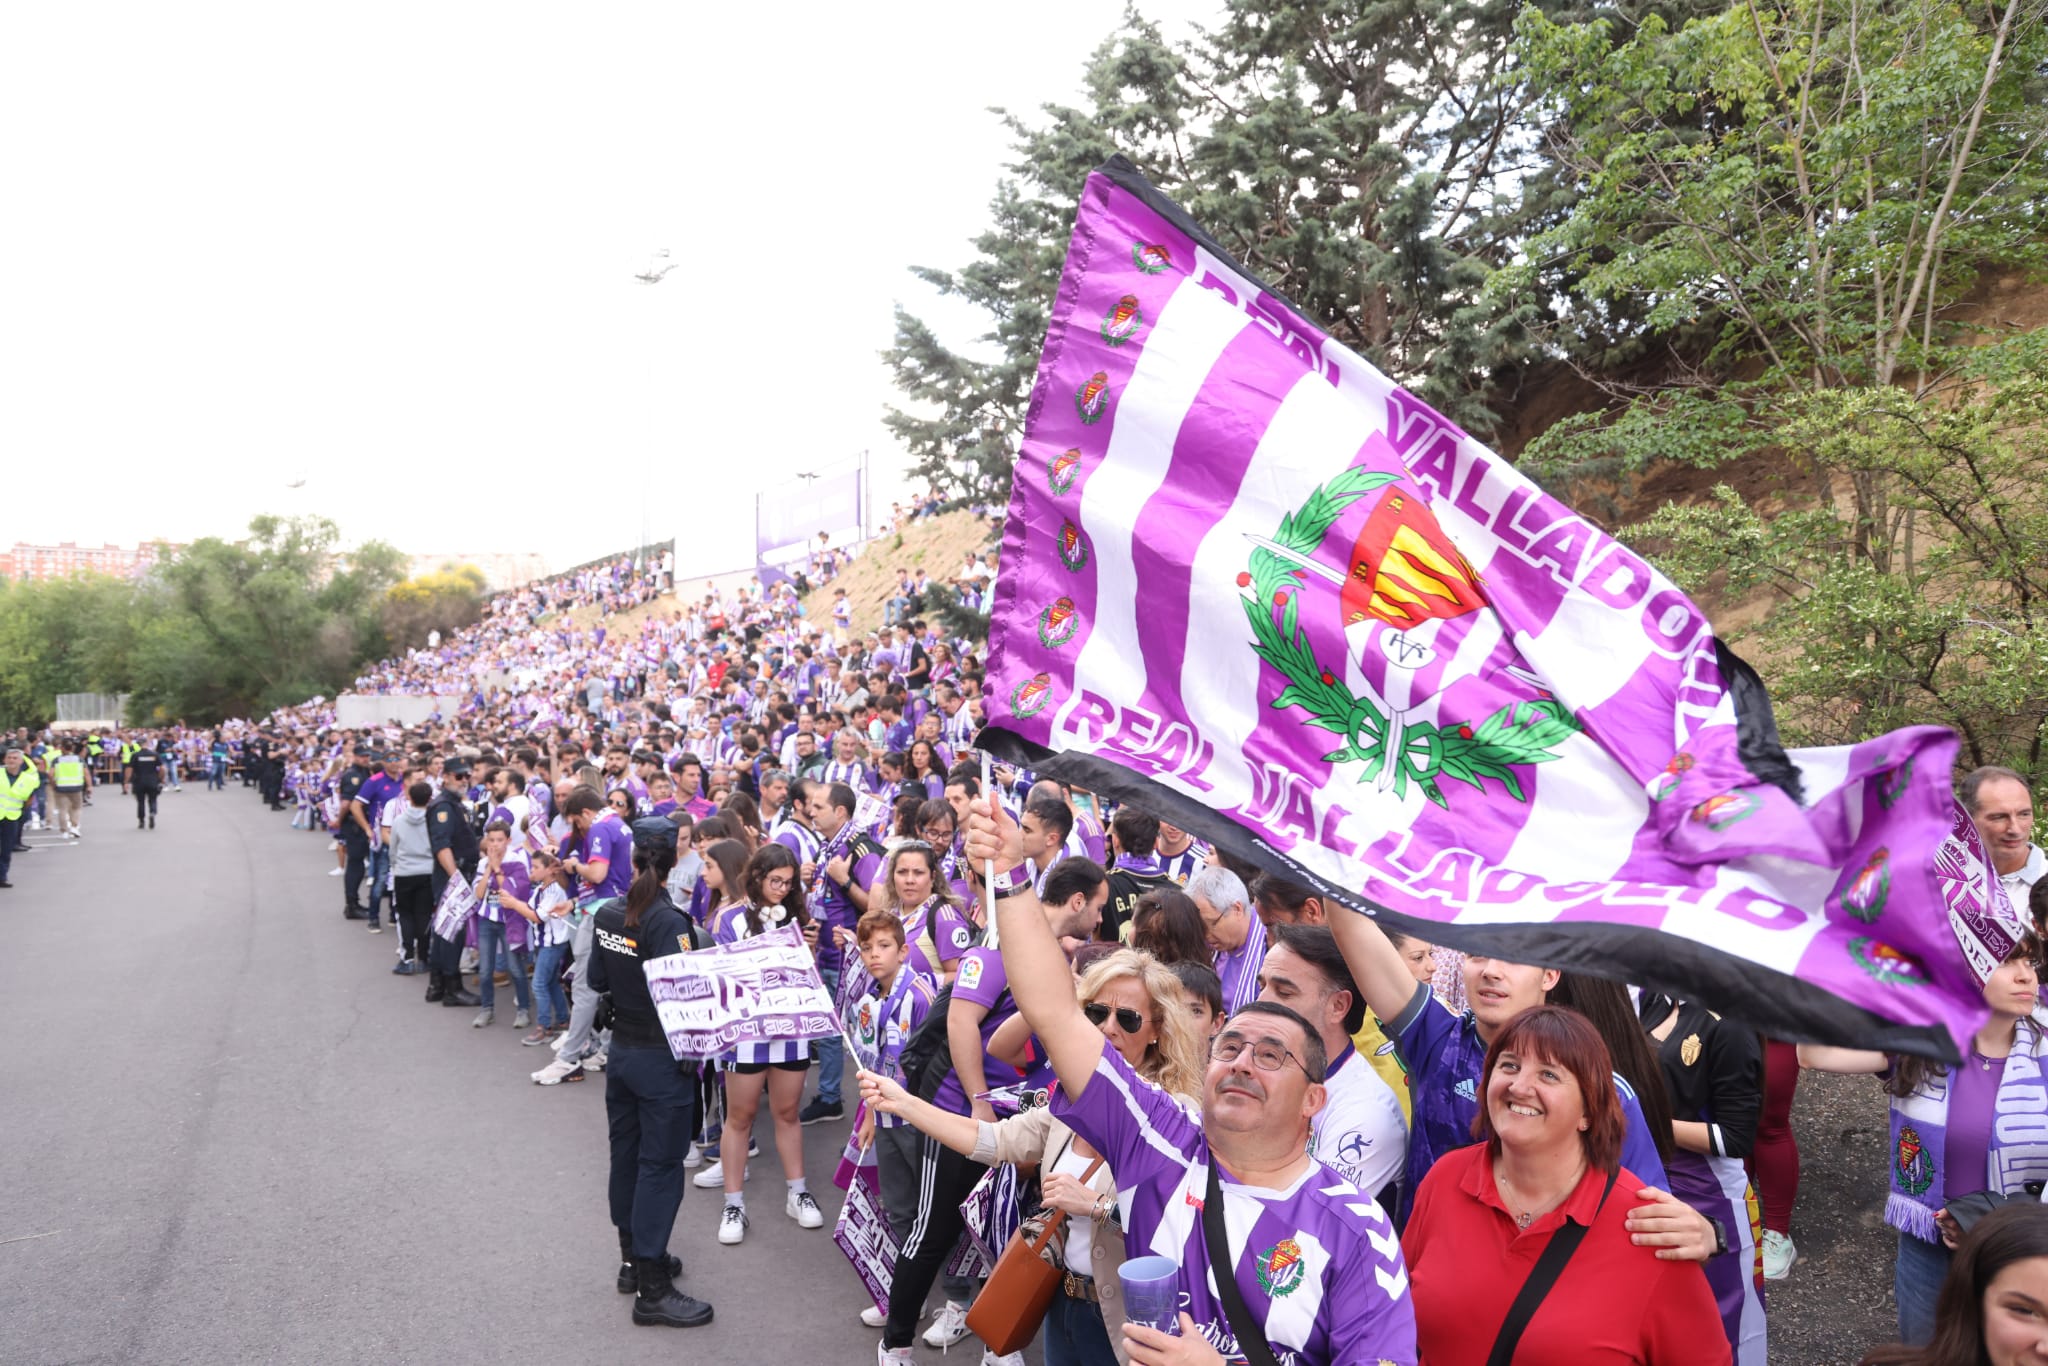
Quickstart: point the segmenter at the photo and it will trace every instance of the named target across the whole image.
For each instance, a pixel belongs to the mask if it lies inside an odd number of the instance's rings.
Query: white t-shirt
[[[1364,1193],[1374,1196],[1403,1173],[1406,1157],[1407,1129],[1396,1095],[1365,1058],[1349,1045],[1326,1079],[1327,1102],[1313,1121],[1311,1152],[1320,1161],[1342,1174]]]
[[[1094,1218],[1070,1213],[1066,1221],[1065,1261],[1069,1271],[1078,1276],[1093,1278],[1092,1243]],[[1080,1155],[1077,1144],[1069,1143],[1054,1164],[1053,1171],[1071,1176],[1078,1182],[1082,1182],[1092,1159]]]

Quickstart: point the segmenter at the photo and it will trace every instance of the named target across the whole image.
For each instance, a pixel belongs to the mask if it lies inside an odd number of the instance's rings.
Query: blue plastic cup
[[[1125,1315],[1127,1321],[1171,1333],[1178,1333],[1180,1267],[1171,1260],[1161,1256],[1152,1255],[1125,1260],[1118,1269],[1125,1300]]]

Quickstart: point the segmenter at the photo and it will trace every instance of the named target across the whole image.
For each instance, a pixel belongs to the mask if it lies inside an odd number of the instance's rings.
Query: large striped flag
[[[992,625],[986,744],[998,754],[1145,809],[1434,942],[1626,980],[1701,1002],[1778,1036],[1947,1054],[1986,1014],[1955,929],[1986,942],[1987,874],[1948,791],[1956,743],[1946,729],[1914,728],[1844,748],[1784,751],[1758,678],[1717,641],[1703,612],[1650,565],[1385,377],[1260,284],[1121,158],[1088,179],[1040,364],[1009,505]]]

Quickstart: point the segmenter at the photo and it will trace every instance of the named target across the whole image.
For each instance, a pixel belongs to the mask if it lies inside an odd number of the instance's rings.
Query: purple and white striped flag
[[[1758,678],[1715,638],[1705,614],[1659,572],[1334,340],[1246,271],[1121,159],[1087,181],[1041,361],[1009,504],[991,631],[987,745],[1001,756],[1141,807],[1432,942],[1631,981],[1704,1003],[1777,1036],[1946,1054],[1986,1013],[1948,920],[1958,881],[1936,877],[1936,852],[1950,832],[1953,735],[1918,727],[1843,748],[1784,751]]]

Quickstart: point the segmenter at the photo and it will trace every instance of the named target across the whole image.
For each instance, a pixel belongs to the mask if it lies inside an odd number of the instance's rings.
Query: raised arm
[[[1103,1035],[1087,1021],[1074,990],[1072,972],[1028,881],[1020,891],[993,901],[1005,972],[1018,1007],[1052,1063],[1062,1088],[1073,1098],[1080,1097],[1102,1057]],[[966,849],[971,878],[979,882],[991,857],[1000,875],[1023,864],[1020,829],[999,804],[984,795],[971,801]]]
[[[863,1069],[858,1073],[862,1100],[872,1109],[902,1118],[914,1127],[955,1151],[972,1156],[977,1146],[982,1122],[968,1115],[960,1115],[940,1108],[909,1093],[898,1083],[877,1073]]]
[[[1337,905],[1332,908],[1327,920],[1348,968],[1365,997],[1366,1005],[1382,1022],[1390,1025],[1406,1010],[1415,995],[1417,982],[1391,941],[1372,918]]]

